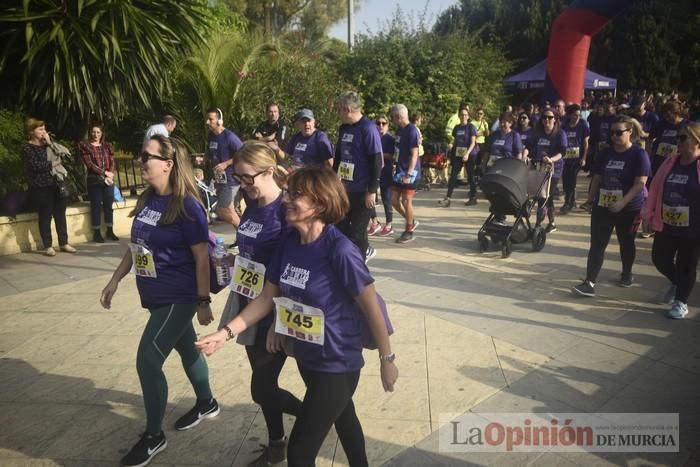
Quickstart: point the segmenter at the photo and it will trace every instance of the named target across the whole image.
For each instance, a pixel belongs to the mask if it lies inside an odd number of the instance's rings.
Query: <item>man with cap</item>
[[[285,167],[291,171],[306,167],[319,167],[323,166],[332,167],[333,161],[333,147],[326,133],[316,128],[314,115],[310,109],[304,108],[297,112],[295,116],[295,126],[298,130],[289,141],[283,150],[274,143],[267,143],[273,148],[280,159],[286,161]]]

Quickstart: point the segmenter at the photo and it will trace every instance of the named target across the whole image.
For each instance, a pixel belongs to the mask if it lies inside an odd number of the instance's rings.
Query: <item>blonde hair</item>
[[[235,163],[241,162],[253,166],[257,171],[261,171],[271,167],[274,169],[273,176],[276,183],[280,188],[284,189],[287,183],[286,174],[278,167],[276,154],[267,144],[256,140],[251,140],[244,143],[242,147],[237,151],[234,157]]]
[[[700,123],[694,122],[689,122],[685,128],[684,129],[686,133],[696,141],[696,144],[700,145]]]
[[[642,139],[643,129],[640,123],[635,119],[629,116],[625,115],[620,115],[615,118],[612,124],[620,123],[625,125],[629,129],[631,129],[631,141],[634,143],[639,143]]]
[[[36,129],[40,127],[45,126],[45,122],[36,118],[30,117],[25,120],[24,129],[26,139],[29,140],[32,132]]]
[[[164,214],[159,222],[163,224],[170,224],[183,217],[191,220],[185,209],[184,203],[186,198],[191,197],[204,209],[196,183],[190,159],[182,144],[177,144],[175,140],[162,135],[156,134],[149,139],[159,141],[160,147],[159,153],[162,157],[173,162],[173,166],[169,176],[169,183],[172,190],[172,198]],[[139,197],[136,205],[129,215],[131,217],[135,216],[142,211],[148,201],[154,193],[154,189],[148,186]]]

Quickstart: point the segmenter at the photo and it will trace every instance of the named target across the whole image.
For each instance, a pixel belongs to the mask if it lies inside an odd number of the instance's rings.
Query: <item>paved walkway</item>
[[[589,217],[580,211],[558,219],[559,231],[551,235],[543,252],[533,254],[526,245],[516,246],[512,257],[503,261],[498,250],[480,254],[476,250],[476,232],[487,213],[487,202],[468,208],[456,201],[449,210],[436,207],[442,190],[421,193],[416,202],[421,225],[414,243],[399,246],[390,239],[372,239],[379,255],[369,263],[379,291],[387,300],[396,330],[392,342],[400,372],[396,393],[382,392],[376,356],[369,352],[355,400],[366,435],[370,465],[407,466],[476,465],[695,465],[700,463],[700,401],[699,290],[692,295],[689,319],[675,322],[664,317],[666,307],[655,303],[666,284],[649,263],[651,240],[639,240],[635,287],[624,289],[614,286],[620,269],[615,242],[609,248],[594,300],[574,298],[569,291],[584,273]],[[142,400],[134,363],[137,343],[147,315],[140,308],[133,279],[124,279],[110,311],[100,309],[98,295],[125,250],[122,245],[78,245],[79,255],[58,254],[54,259],[26,253],[0,259],[0,466],[114,466],[143,428]],[[441,412],[681,412],[680,454],[568,454],[546,453],[448,454],[439,452],[436,432]],[[242,466],[252,459],[258,444],[266,441],[263,417],[249,396],[250,370],[242,348],[232,343],[209,360],[214,391],[223,409],[220,416],[182,434],[170,428],[176,418],[193,405],[193,394],[175,356],[165,364],[171,390],[165,422],[169,445],[154,465]],[[330,434],[320,454],[318,466],[348,465],[336,435]],[[303,386],[292,361],[283,370],[282,385],[301,395]],[[214,309],[219,311],[226,299],[225,292],[215,298]]]

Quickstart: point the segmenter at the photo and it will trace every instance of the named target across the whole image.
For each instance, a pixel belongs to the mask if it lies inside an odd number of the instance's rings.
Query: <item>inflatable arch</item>
[[[567,102],[577,102],[581,101],[591,40],[609,21],[630,6],[634,0],[574,0],[572,4],[557,17],[552,25],[548,55],[547,73],[545,83],[545,98],[551,102],[560,98]]]

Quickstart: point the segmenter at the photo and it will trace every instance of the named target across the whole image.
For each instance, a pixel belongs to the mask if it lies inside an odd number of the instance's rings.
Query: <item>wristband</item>
[[[198,305],[201,306],[207,305],[211,304],[211,297],[209,296],[199,296],[198,299]]]
[[[227,341],[233,339],[234,335],[232,331],[228,325],[224,325],[222,329],[226,331],[227,333]]]

